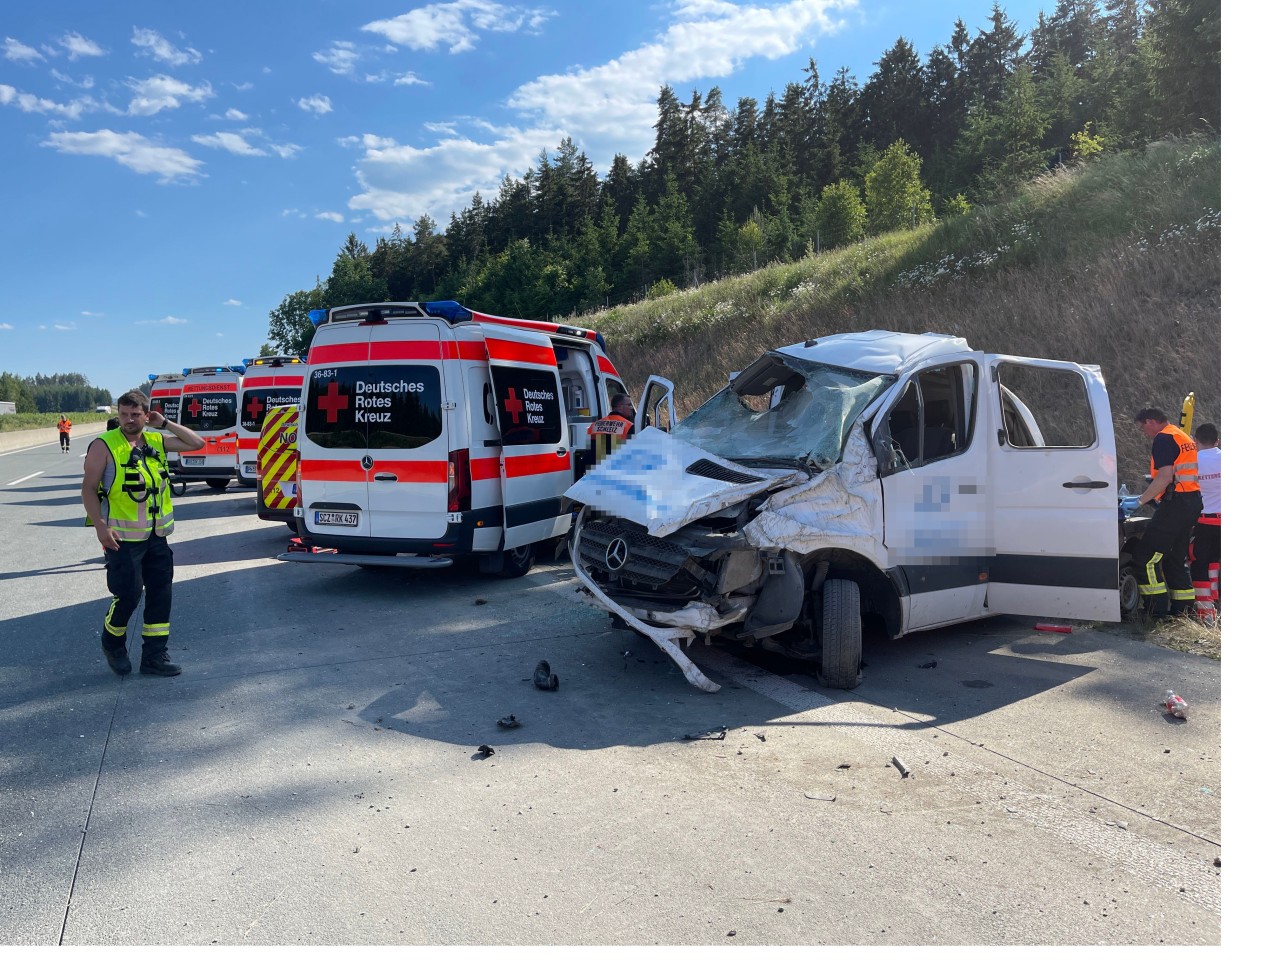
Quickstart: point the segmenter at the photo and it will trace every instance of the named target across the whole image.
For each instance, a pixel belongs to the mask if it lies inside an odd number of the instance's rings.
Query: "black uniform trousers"
[[[150,653],[161,653],[167,649],[172,598],[173,554],[166,538],[153,533],[145,541],[121,542],[118,549],[106,551],[107,587],[113,598],[105,620],[102,641],[104,647],[118,649],[125,646],[128,621],[145,594],[142,635],[144,659]]]
[[[1187,564],[1188,549],[1202,509],[1202,496],[1197,490],[1189,493],[1166,493],[1159,502],[1155,514],[1145,529],[1134,554],[1135,565],[1138,569],[1139,590],[1145,602],[1148,613],[1158,617],[1193,609],[1194,592]]]

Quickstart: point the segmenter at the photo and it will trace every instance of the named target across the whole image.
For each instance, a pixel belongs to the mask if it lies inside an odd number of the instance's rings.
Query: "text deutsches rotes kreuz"
[[[396,381],[392,382],[385,381],[367,382],[358,379],[354,385],[354,419],[356,423],[391,423],[392,394],[422,393],[425,389],[425,384],[421,382]]]
[[[557,399],[555,393],[545,390],[522,388],[526,420],[529,425],[545,425],[546,421],[543,401],[553,401]]]

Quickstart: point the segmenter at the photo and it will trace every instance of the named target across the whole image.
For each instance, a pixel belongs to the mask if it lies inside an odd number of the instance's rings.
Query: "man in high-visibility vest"
[[[72,424],[69,418],[64,414],[60,413],[57,423],[57,428],[59,435],[59,439],[62,452],[66,453],[70,451],[70,443]]]
[[[588,436],[592,437],[596,464],[601,463],[605,457],[623,443],[633,433],[635,412],[633,403],[629,395],[621,393],[611,397],[611,414],[592,423],[588,428]]]
[[[1198,480],[1203,500],[1203,510],[1195,527],[1190,557],[1192,582],[1195,593],[1195,609],[1197,618],[1207,625],[1216,623],[1220,605],[1221,513],[1221,454],[1218,429],[1214,424],[1206,423],[1196,428],[1194,437],[1198,451]]]
[[[118,398],[120,426],[91,440],[86,456],[81,492],[85,512],[106,555],[107,587],[113,598],[107,612],[101,636],[102,650],[112,671],[123,677],[132,670],[127,650],[127,623],[145,593],[139,673],[173,677],[182,671],[168,656],[174,557],[166,539],[174,527],[166,451],[194,451],[202,448],[205,442],[189,428],[167,420],[160,411],[147,411],[147,400],[139,391],[130,391]],[[170,437],[144,429],[170,430]]]
[[[1152,441],[1150,465],[1151,483],[1137,498],[1137,506],[1155,501],[1157,508],[1136,549],[1134,559],[1139,571],[1139,590],[1149,615],[1157,618],[1193,612],[1195,596],[1187,563],[1188,547],[1202,509],[1196,445],[1186,433],[1168,422],[1166,415],[1157,408],[1143,408],[1133,417],[1144,436]]]

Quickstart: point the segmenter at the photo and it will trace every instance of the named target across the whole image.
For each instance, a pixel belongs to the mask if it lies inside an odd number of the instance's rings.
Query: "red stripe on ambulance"
[[[569,470],[572,465],[572,459],[568,455],[546,454],[536,454],[523,456],[506,456],[505,461],[506,477],[511,478],[553,473]]]

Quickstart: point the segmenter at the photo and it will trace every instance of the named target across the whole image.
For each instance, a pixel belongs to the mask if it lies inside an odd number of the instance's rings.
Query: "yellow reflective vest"
[[[143,442],[134,447],[118,428],[100,434],[111,456],[102,485],[103,512],[109,528],[115,531],[121,541],[139,542],[147,540],[153,531],[160,537],[168,536],[174,528],[173,511],[163,438],[159,433],[143,431]]]

